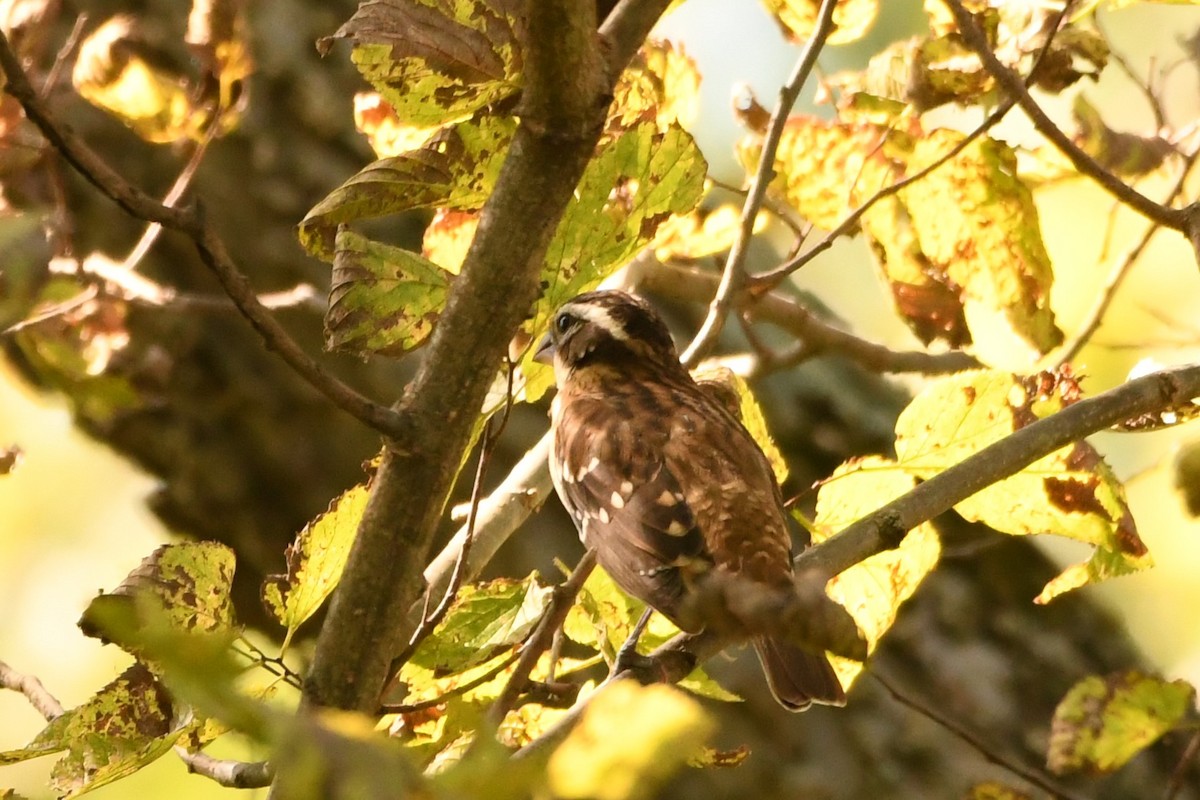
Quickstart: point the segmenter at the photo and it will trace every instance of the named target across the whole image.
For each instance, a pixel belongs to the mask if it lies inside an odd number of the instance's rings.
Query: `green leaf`
[[[134,664],[84,704],[63,714],[54,720],[24,749],[0,754],[0,765],[63,750],[68,751],[54,766],[51,773],[51,786],[66,797],[74,797],[127,776],[168,752],[182,731],[173,725],[172,703],[162,686],[143,664]]]
[[[333,500],[326,512],[308,524],[286,550],[287,573],[266,576],[262,588],[262,597],[265,607],[287,630],[281,650],[285,650],[300,625],[317,611],[339,582],[369,496],[368,486],[360,485],[349,490]]]
[[[451,273],[411,251],[371,241],[342,226],[337,233],[329,305],[325,318],[326,342],[329,349],[381,355],[400,355],[421,345],[431,333],[446,299]]]
[[[701,752],[704,743],[714,731],[715,723],[696,702],[677,690],[663,685],[641,686],[630,680],[623,680],[607,686],[592,697],[578,724],[552,755],[547,767],[549,790],[555,797],[603,800],[636,800],[653,797],[659,786],[672,774]]]
[[[415,664],[443,672],[459,672],[491,658],[496,650],[522,642],[536,624],[550,599],[552,588],[541,585],[533,574],[523,580],[502,579],[462,587],[444,619],[418,648],[411,659]]]
[[[954,158],[901,192],[920,250],[932,267],[959,288],[964,315],[979,358],[986,363],[1006,367],[1026,366],[1061,343],[1063,336],[1055,323],[1049,302],[1054,273],[1041,234],[1037,212],[1028,188],[1017,178],[1015,153],[1004,143],[982,136]],[[964,138],[963,134],[943,128],[917,140],[908,166],[911,175],[941,158]]]
[[[352,59],[363,75],[394,108],[399,119],[408,124],[431,126],[461,119],[516,93],[521,86],[523,64],[519,44],[523,35],[525,6],[516,0],[379,0],[360,4],[354,15],[333,36],[353,41]],[[320,46],[327,50],[330,40],[322,40]]]
[[[652,240],[658,226],[674,214],[690,213],[702,196],[707,165],[691,136],[676,124],[661,133],[654,123],[642,123],[601,144],[600,149],[588,166],[549,247],[541,277],[545,289],[524,329],[533,341],[545,330],[552,314],[564,301],[593,288],[623,265]],[[519,367],[525,378],[523,400],[533,402],[554,383],[551,369],[532,361],[533,348],[529,348]]]
[[[121,637],[123,633],[108,629],[105,622],[110,609],[128,609],[133,612],[133,619],[145,620],[147,614],[154,613],[173,629],[186,633],[228,634],[236,625],[230,592],[235,568],[235,553],[228,547],[215,541],[162,545],[132,571],[113,592],[100,595],[91,602],[78,622],[85,635],[115,641],[124,649],[134,652]]]
[[[1012,535],[1054,533],[1093,545],[1097,548],[1088,563],[1071,567],[1045,587],[1037,602],[1045,602],[1068,589],[1150,567],[1151,559],[1137,532],[1120,484],[1092,445],[1083,440],[1043,458],[1010,477],[984,489],[954,507],[961,515]],[[902,412],[896,426],[896,452],[901,467],[920,479],[928,478],[1019,429],[1076,401],[1082,392],[1069,370],[1023,378],[999,371],[978,370],[965,372],[934,382]]]
[[[1048,767],[1057,774],[1083,770],[1095,773],[1107,773],[1118,769],[1164,734],[1176,727],[1195,704],[1195,688],[1183,680],[1168,681],[1132,670],[1106,676],[1090,676],[1075,684],[1059,704],[1054,715],[1048,753]]]
[[[300,223],[298,233],[302,244],[312,255],[331,261],[335,251],[335,238],[338,227],[343,224],[413,209],[447,207],[462,210],[475,210],[481,207],[491,192],[516,124],[511,118],[484,117],[458,123],[444,129],[419,149],[371,163],[328,195],[310,211]]]
[[[911,596],[936,565],[940,556],[940,541],[933,525],[926,523],[908,532],[898,548],[879,553],[853,566],[831,579],[826,588],[827,594],[850,612],[872,651],[893,624],[900,605]],[[893,462],[882,457],[869,457],[842,464],[821,487],[817,499],[814,542],[820,542],[862,517],[913,488],[917,481]],[[849,687],[861,671],[862,663],[833,656],[833,662],[843,686]]]
[[[830,44],[841,44],[854,41],[862,37],[870,27],[878,13],[878,0],[839,0],[833,15],[834,28],[826,41]],[[821,0],[763,0],[763,4],[774,17],[787,36],[794,41],[804,41],[810,38],[815,29]]]

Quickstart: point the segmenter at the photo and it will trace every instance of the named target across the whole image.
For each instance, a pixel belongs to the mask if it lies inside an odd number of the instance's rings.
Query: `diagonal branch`
[[[789,115],[833,27],[833,15],[837,0],[822,0],[815,27],[790,77],[782,87],[763,144],[759,165],[751,181],[743,208],[738,235],[728,255],[719,286],[702,326],[681,356],[684,365],[694,366],[714,345],[722,329],[736,292],[745,279],[744,263],[753,234],[754,224],[774,173],[775,156]]]
[[[239,271],[216,232],[197,208],[179,209],[163,204],[122,177],[72,131],[60,122],[31,85],[5,34],[0,31],[0,63],[6,78],[4,90],[15,98],[57,152],[88,181],[133,217],[183,233],[191,239],[202,261],[211,270],[240,311],[263,338],[268,348],[276,352],[296,373],[340,408],[375,429],[390,435],[399,435],[403,433],[394,411],[365,397],[333,376],[309,357],[260,301],[246,276]]]
[[[899,690],[888,680],[876,673],[872,676],[896,701],[933,722],[964,742],[990,762],[1009,772],[1030,784],[1037,787],[1056,800],[1080,800],[1077,796],[1056,785],[1051,779],[1040,771],[1020,764],[1014,759],[997,752],[980,737],[956,721],[936,710],[907,696]]]
[[[64,710],[61,704],[44,686],[37,677],[19,672],[0,660],[0,687],[20,692],[30,703],[47,721],[51,721],[63,714]]]
[[[802,552],[795,562],[798,575],[810,570],[833,576],[875,554],[897,546],[907,531],[937,516],[978,491],[1009,476],[1058,449],[1124,421],[1179,406],[1200,396],[1200,365],[1190,365],[1155,373],[1083,400],[1034,423],[989,446],[854,523],[836,535]],[[716,654],[726,642],[704,633],[694,636],[678,636],[653,652],[666,682],[674,682],[686,676],[694,666]]]
[[[1196,220],[1197,214],[1163,205],[1143,195],[1107,170],[1077,145],[1053,122],[1032,97],[1020,77],[1003,65],[989,47],[985,35],[971,14],[965,10],[961,0],[944,0],[954,17],[964,43],[979,56],[984,66],[997,82],[1022,108],[1037,130],[1068,158],[1079,172],[1091,178],[1118,200],[1159,225],[1185,233],[1194,239],[1200,223]]]

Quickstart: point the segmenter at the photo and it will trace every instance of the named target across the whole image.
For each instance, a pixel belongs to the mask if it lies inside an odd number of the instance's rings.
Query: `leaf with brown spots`
[[[53,766],[50,785],[65,797],[74,797],[130,775],[168,752],[182,732],[182,727],[175,724],[171,701],[163,687],[145,666],[139,663],[133,665],[82,705],[66,712],[52,721],[23,749],[0,753],[0,766],[64,750],[68,752]]]
[[[1196,689],[1184,680],[1168,681],[1131,670],[1104,676],[1090,676],[1076,683],[1063,698],[1056,709],[1053,720],[1047,760],[1049,768],[1057,774],[1080,771],[1106,773],[1117,770],[1164,734],[1176,728],[1195,705]]]
[[[520,43],[524,25],[524,5],[518,0],[376,0],[360,4],[356,13],[331,37],[318,42],[319,49],[328,50],[333,39],[346,38],[354,42],[351,58],[365,78],[384,96],[404,123],[424,126],[439,125],[466,117],[517,93],[522,83],[522,59]]]
[[[112,592],[99,595],[88,606],[78,623],[85,634],[107,641],[109,632],[104,625],[113,606],[133,607],[137,619],[142,619],[151,609],[140,604],[147,603],[162,613],[155,616],[171,628],[186,633],[227,634],[236,626],[230,592],[235,566],[235,554],[228,546],[214,542],[194,542],[160,546],[149,556]],[[119,639],[114,639],[117,644],[127,649]]]
[[[675,215],[692,212],[703,194],[707,165],[692,136],[674,122],[661,132],[655,123],[647,122],[602,141],[596,155],[586,169],[548,248],[541,276],[543,292],[524,328],[533,342],[539,339],[554,312],[564,301],[593,288],[622,266],[652,240],[659,226]],[[522,400],[535,401],[554,383],[551,369],[532,361],[533,348],[528,349],[519,367],[525,379]]]
[[[369,354],[400,355],[419,347],[431,334],[445,302],[452,273],[408,250],[372,241],[343,227],[336,236],[329,305],[325,318],[326,344],[329,349]]]
[[[1053,533],[1096,546],[1089,561],[1069,567],[1045,587],[1036,602],[1047,602],[1058,594],[1086,584],[1147,568],[1153,563],[1138,533],[1121,485],[1097,451],[1083,440],[1043,458],[1008,478],[989,486],[954,507],[962,516],[1013,535]],[[1023,378],[1002,372],[982,370],[966,372],[937,381],[915,398],[896,423],[896,448],[900,466],[919,479],[927,479],[1024,426],[1058,411],[1079,399],[1082,393],[1075,375],[1067,368]]]
[[[833,14],[834,28],[827,39],[830,44],[840,44],[855,41],[863,36],[874,21],[878,12],[879,0],[839,0]],[[763,4],[774,17],[786,36],[795,41],[804,41],[811,37],[815,28],[821,3],[817,0],[763,0]]]
[[[372,162],[331,192],[309,211],[298,227],[298,235],[302,245],[313,255],[326,260],[334,258],[336,232],[340,225],[414,209],[447,207],[462,210],[478,210],[491,193],[516,125],[512,118],[482,117],[447,126],[419,148]]]

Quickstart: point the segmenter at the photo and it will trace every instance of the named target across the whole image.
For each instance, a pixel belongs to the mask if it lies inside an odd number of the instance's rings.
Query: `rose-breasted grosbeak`
[[[622,589],[647,603],[684,630],[695,632],[705,626],[689,609],[689,595],[713,569],[734,580],[775,591],[792,589],[791,542],[780,492],[769,463],[725,398],[698,385],[680,362],[667,327],[655,310],[639,298],[619,291],[597,291],[580,295],[559,308],[535,357],[554,366],[558,391],[552,407],[553,445],[549,464],[556,491],[574,520],[585,545],[595,550],[598,562]],[[773,695],[787,709],[800,712],[813,702],[843,705],[845,694],[824,654],[806,651],[780,639],[759,635],[753,640]]]

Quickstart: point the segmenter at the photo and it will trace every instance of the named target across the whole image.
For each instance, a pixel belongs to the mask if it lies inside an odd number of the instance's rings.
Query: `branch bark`
[[[518,128],[493,193],[482,211],[480,224],[417,375],[399,406],[406,435],[389,442],[344,574],[319,637],[305,691],[307,702],[371,713],[376,709],[391,658],[410,630],[409,609],[425,589],[422,570],[473,425],[508,342],[536,297],[540,264],[560,217],[599,139],[612,82],[667,4],[664,0],[622,3],[609,18],[614,28],[606,62],[590,8],[565,0],[546,0],[530,18],[525,54],[526,79]]]

